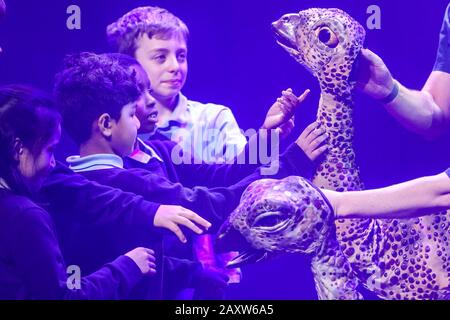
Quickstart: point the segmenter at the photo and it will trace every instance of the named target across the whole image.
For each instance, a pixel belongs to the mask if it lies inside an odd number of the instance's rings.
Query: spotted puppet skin
[[[363,188],[355,158],[353,146],[353,128],[352,115],[353,105],[352,92],[355,84],[351,79],[351,72],[356,58],[362,47],[365,34],[363,27],[346,13],[337,9],[318,9],[314,8],[292,15],[286,15],[274,24],[278,34],[292,45],[287,47],[280,43],[295,59],[306,67],[320,81],[321,95],[317,116],[318,120],[323,124],[330,137],[330,150],[318,167],[312,182],[319,187],[340,191],[359,190]],[[336,221],[337,235],[340,246],[362,283],[380,297],[386,299],[442,299],[448,296],[450,268],[449,261],[449,212],[442,212],[430,216],[407,220],[357,219]],[[326,43],[322,42],[328,38],[331,33],[331,40]]]
[[[449,280],[450,275],[449,252],[449,237],[450,211],[413,219],[354,219],[332,222],[327,215],[323,217],[320,208],[316,207],[315,215],[323,224],[313,219],[304,219],[305,209],[298,202],[298,188],[282,180],[277,190],[270,185],[263,186],[258,182],[247,190],[242,202],[224,225],[224,229],[237,231],[258,252],[256,262],[271,253],[296,252],[313,254],[312,269],[320,299],[352,299],[361,297],[355,289],[358,282],[383,299],[450,299]],[[353,124],[352,119],[354,83],[351,79],[351,73],[356,59],[363,45],[365,34],[363,27],[346,13],[338,9],[323,9],[313,8],[294,14],[286,14],[273,24],[279,44],[314,75],[320,83],[321,93],[317,117],[329,135],[329,150],[314,174],[313,182],[317,187],[340,191],[363,190],[353,146]],[[295,197],[284,197],[282,201],[271,201],[279,196],[280,188],[283,192],[296,193]],[[313,224],[320,232],[313,232],[304,226],[305,222]],[[308,243],[316,244],[318,250],[303,250]],[[254,224],[256,217],[262,217],[263,227]],[[303,197],[301,201],[308,203],[311,199]],[[263,205],[257,208],[255,204],[267,203],[271,205]],[[307,206],[309,211],[315,206]]]
[[[362,297],[356,290],[358,283],[356,276],[351,271],[351,267],[337,243],[333,209],[321,192],[306,179],[296,176],[291,176],[281,180],[267,179],[255,181],[244,191],[239,205],[231,214],[222,227],[222,229],[235,229],[253,248],[256,262],[274,255],[285,253],[295,253],[310,254],[316,289],[319,299],[358,299]],[[222,230],[225,234],[228,230]],[[243,256],[248,256],[246,252]]]

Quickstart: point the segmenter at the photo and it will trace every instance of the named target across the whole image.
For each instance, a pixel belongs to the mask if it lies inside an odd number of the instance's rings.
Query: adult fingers
[[[382,65],[383,61],[377,54],[368,49],[362,49],[361,52],[362,55],[367,62],[377,65],[381,63]]]

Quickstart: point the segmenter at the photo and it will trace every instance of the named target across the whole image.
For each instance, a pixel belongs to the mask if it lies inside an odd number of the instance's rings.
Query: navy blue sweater
[[[142,196],[147,200],[157,203],[181,205],[196,212],[212,222],[215,230],[237,205],[244,190],[252,182],[258,179],[265,178],[254,165],[186,165],[174,166],[171,160],[172,143],[155,141],[151,143],[165,163],[152,161],[150,165],[128,170],[114,169],[86,172],[81,176],[60,165],[51,174],[44,185],[43,193],[56,217],[58,231],[65,230],[61,236],[64,250],[71,263],[80,263],[90,271],[122,250],[135,244],[146,245],[159,252],[157,261],[161,261],[160,243],[156,241],[160,233],[153,228],[153,219],[158,205],[143,200]],[[278,174],[269,178],[280,178],[290,175],[307,175],[312,167],[312,163],[297,145],[293,145],[280,157]],[[204,185],[222,185],[214,188],[196,187],[189,188],[177,181],[182,181],[189,185],[199,184]],[[161,294],[144,294],[145,297],[161,297]],[[137,194],[133,196],[117,189]],[[95,181],[99,183],[90,182],[86,179]],[[128,167],[134,165],[127,162]],[[142,166],[136,162],[134,166]],[[160,284],[151,287],[161,287]],[[143,297],[141,292],[137,297]]]
[[[102,185],[89,180],[82,175],[75,173],[59,162],[45,182],[40,195],[46,203],[45,206],[49,211],[54,219],[63,254],[68,264],[75,264],[80,266],[85,273],[93,272],[106,262],[138,246],[144,246],[154,250],[157,264],[157,275],[150,277],[144,277],[125,299],[159,299],[164,298],[163,278],[165,273],[177,274],[179,279],[189,282],[190,278],[182,275],[198,268],[198,264],[193,264],[187,261],[167,257],[164,261],[171,261],[163,266],[163,258],[162,241],[163,229],[154,227],[153,222],[159,204],[146,201],[140,196],[110,187],[105,180]]]
[[[142,276],[138,267],[129,257],[121,256],[114,261],[105,265],[99,270],[86,277],[81,278],[81,289],[75,290],[68,289],[66,267],[58,243],[51,218],[47,212],[27,198],[16,195],[6,189],[0,189],[0,299],[118,299],[126,297]]]
[[[110,223],[119,223],[129,228],[141,228],[154,233],[158,233],[159,228],[155,228],[153,224],[155,214],[159,207],[159,203],[146,202],[142,197],[90,181],[80,175],[76,174],[64,165],[58,162],[56,166],[45,181],[40,191],[41,198],[46,202],[46,208],[49,208],[53,218],[57,221],[61,219],[67,222],[71,222],[89,225],[102,225]]]
[[[229,165],[213,164],[195,164],[192,158],[190,164],[174,164],[172,160],[172,152],[176,145],[173,141],[153,139],[144,142],[154,150],[163,161],[159,161],[155,158],[151,159],[149,163],[143,164],[128,157],[124,159],[125,168],[143,168],[153,173],[166,178],[173,182],[179,182],[185,187],[191,188],[199,186],[212,187],[224,187],[229,186],[238,182],[249,175],[262,166],[257,156],[258,163],[252,164],[248,164],[248,155],[246,164],[241,164],[237,163]],[[300,170],[302,176],[310,176],[314,168],[312,163],[298,146],[292,144],[288,150],[296,150],[295,161],[299,162],[296,165]],[[248,143],[243,152],[244,156],[250,154]],[[261,178],[270,178],[273,176],[261,176]],[[147,151],[141,146],[141,150],[145,152]]]
[[[291,175],[306,175],[312,166],[311,162],[297,145],[291,145],[278,160],[279,169],[277,174],[269,177],[262,175],[259,168],[255,170],[253,166],[238,165],[194,165],[176,166],[169,160],[171,151],[170,144],[160,142],[155,148],[165,162],[159,165],[163,167],[165,171],[177,174],[180,181],[203,181],[203,185],[212,185],[217,180],[221,186],[208,188],[203,186],[188,187],[178,182],[174,182],[162,175],[145,169],[150,167],[132,168],[126,170],[115,168],[111,169],[82,172],[84,176],[90,180],[142,196],[147,200],[170,205],[180,205],[193,211],[213,223],[213,233],[237,205],[243,192],[251,182],[265,178],[281,178]],[[140,164],[133,160],[127,159],[125,164],[129,167]],[[237,180],[234,184],[227,186]]]

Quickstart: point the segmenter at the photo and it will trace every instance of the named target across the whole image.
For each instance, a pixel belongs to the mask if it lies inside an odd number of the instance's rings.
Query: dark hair
[[[112,59],[116,61],[123,67],[136,76],[136,80],[138,77],[136,74],[135,68],[139,68],[148,80],[149,83],[149,80],[146,72],[138,61],[134,58],[128,55],[120,53],[105,53],[102,55],[105,55]],[[137,81],[138,87],[141,92],[148,90],[147,84],[142,84],[138,79]]]
[[[36,156],[41,152],[44,145],[48,142],[58,129],[61,121],[60,115],[54,107],[52,100],[44,93],[34,88],[20,85],[12,85],[0,87],[0,177],[4,179],[12,191],[21,194],[29,195],[30,191],[24,182],[18,168],[18,162],[15,158],[15,147],[17,139]]]
[[[54,91],[57,105],[61,109],[64,127],[79,146],[91,137],[92,124],[104,113],[108,113],[114,120],[120,120],[121,111],[124,106],[138,99],[141,93],[138,87],[135,74],[123,66],[115,59],[105,54],[101,55],[85,52],[80,54],[67,56],[64,62],[64,69],[56,75],[56,79]]]
[[[123,67],[127,69],[131,68],[129,67],[137,66],[142,68],[139,62],[134,58],[132,56],[120,53],[105,53],[101,55],[103,55],[108,57],[116,61]]]

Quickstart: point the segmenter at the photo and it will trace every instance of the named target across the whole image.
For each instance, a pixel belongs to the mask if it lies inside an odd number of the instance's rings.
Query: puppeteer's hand
[[[385,98],[391,93],[394,86],[394,80],[389,70],[382,59],[377,55],[368,49],[362,49],[360,55],[358,69],[356,75],[356,88],[374,99],[379,100]]]

